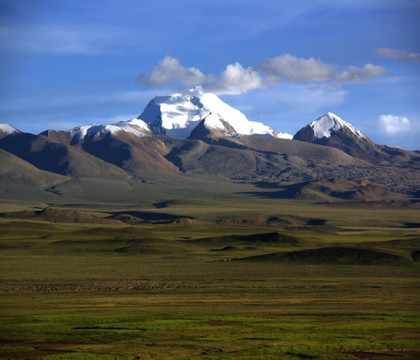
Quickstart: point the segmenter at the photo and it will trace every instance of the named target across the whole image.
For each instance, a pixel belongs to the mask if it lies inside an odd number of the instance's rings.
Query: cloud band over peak
[[[336,65],[328,64],[314,58],[298,58],[289,54],[267,59],[253,67],[244,68],[239,62],[228,64],[222,73],[217,77],[209,74],[205,74],[195,67],[184,67],[175,57],[165,56],[153,69],[149,74],[140,74],[136,80],[147,88],[155,88],[178,85],[191,86],[201,86],[204,91],[213,92],[217,94],[241,94],[253,89],[269,87],[284,81],[299,83],[327,83],[335,82],[340,83],[358,83],[367,82],[386,73],[386,69],[380,66],[366,64],[362,67],[349,66],[340,72]]]

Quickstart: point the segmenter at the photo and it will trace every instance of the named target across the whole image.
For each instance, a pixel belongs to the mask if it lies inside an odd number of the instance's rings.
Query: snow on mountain
[[[203,93],[200,88],[195,88],[184,94],[176,94],[169,96],[159,96],[151,100],[143,112],[138,118],[147,123],[154,134],[163,134],[174,137],[181,138],[187,138],[199,123],[204,120],[204,126],[210,130],[214,129],[219,130],[227,136],[242,135],[258,135],[275,136],[275,132],[267,126],[259,122],[249,121],[244,114],[225,103],[215,95],[210,93]]]
[[[342,119],[338,116],[330,112],[328,113],[302,128],[296,133],[292,139],[337,148],[352,156],[366,160],[367,158],[376,159],[380,157],[380,149],[366,136],[352,125]]]
[[[158,96],[152,99],[138,118],[106,125],[100,125],[96,124],[79,126],[69,131],[72,138],[78,140],[88,137],[100,136],[107,133],[116,134],[121,131],[130,132],[140,137],[148,135],[165,135],[177,138],[188,138],[196,128],[211,130],[215,130],[224,136],[255,135],[292,139],[292,135],[284,133],[277,134],[274,130],[260,122],[249,121],[243,113],[225,103],[218,97],[211,93],[203,93],[201,88],[197,87],[183,94],[178,93],[168,96]]]
[[[113,124],[103,125],[97,125],[97,124],[81,126],[75,128],[70,131],[72,138],[79,140],[85,137],[90,137],[99,136],[108,133],[112,134],[116,134],[121,131],[125,131],[133,134],[140,137],[150,134],[149,126],[141,120],[136,118],[126,121],[121,121]]]
[[[15,135],[21,133],[21,131],[8,124],[4,123],[2,124],[0,124],[0,133],[2,136]]]
[[[276,137],[279,138],[283,139],[287,139],[291,140],[293,139],[293,135],[286,133],[282,132],[278,132]]]
[[[325,137],[328,138],[331,136],[331,132],[336,131],[340,129],[345,128],[351,131],[355,135],[360,138],[365,138],[366,136],[357,129],[354,126],[340,118],[340,117],[330,112],[319,118],[315,121],[308,125],[314,130],[314,134],[316,138],[321,138]]]

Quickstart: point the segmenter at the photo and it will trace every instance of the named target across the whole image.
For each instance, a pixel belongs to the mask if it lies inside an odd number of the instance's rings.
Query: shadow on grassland
[[[336,246],[338,247],[330,247],[286,252],[279,252],[236,259],[234,260],[245,261],[282,262],[289,262],[307,264],[331,264],[354,265],[407,265],[414,264],[413,259],[392,253],[370,249],[346,247]]]
[[[247,245],[252,246],[268,244],[275,245],[286,245],[297,246],[299,243],[299,239],[296,237],[280,233],[274,232],[267,233],[262,233],[247,235],[230,235],[215,237],[210,237],[202,238],[191,240],[185,240],[189,243],[204,246],[216,246],[233,247],[241,245]]]
[[[114,212],[108,219],[118,220],[127,223],[131,224],[150,223],[155,223],[166,224],[178,222],[191,222],[195,219],[190,216],[183,216],[166,213],[160,213],[140,211],[124,211],[122,212]]]

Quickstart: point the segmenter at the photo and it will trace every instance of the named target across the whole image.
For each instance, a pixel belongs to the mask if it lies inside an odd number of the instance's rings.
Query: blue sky
[[[303,126],[330,111],[356,126],[376,143],[420,150],[420,24],[420,2],[416,0],[293,0],[228,0],[218,1],[123,0],[115,1],[0,0],[0,122],[8,123],[24,131],[37,133],[47,129],[69,129],[82,124],[115,122],[138,116],[151,98],[199,85],[207,91],[215,92],[226,102],[242,111],[251,120],[263,122],[276,130],[294,134]]]

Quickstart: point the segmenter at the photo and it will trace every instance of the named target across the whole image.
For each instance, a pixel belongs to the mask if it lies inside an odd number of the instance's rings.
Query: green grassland
[[[138,205],[127,203],[57,203],[53,206],[39,202],[4,200],[0,206],[0,301],[0,358],[12,359],[289,359],[420,359],[420,283],[419,279],[420,215],[418,208],[392,208],[385,206],[356,206],[349,204],[312,204],[301,201],[262,198],[236,194],[231,196],[197,198],[193,196],[163,201],[155,199]]]

